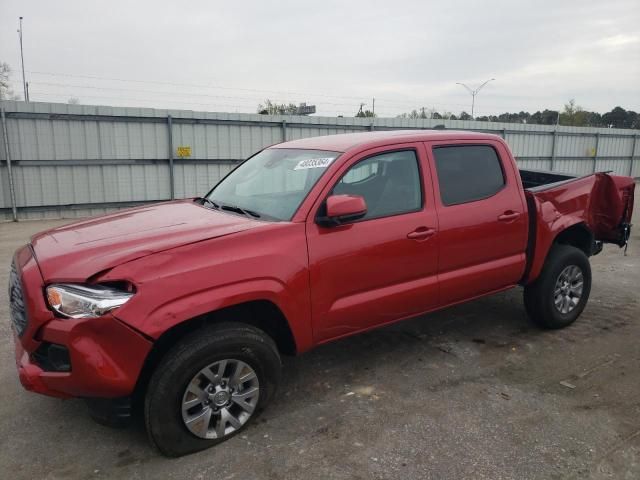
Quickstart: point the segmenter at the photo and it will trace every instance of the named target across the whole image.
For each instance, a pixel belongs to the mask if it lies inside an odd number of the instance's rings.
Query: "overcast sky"
[[[374,96],[376,112],[383,117],[422,107],[458,112],[470,109],[471,96],[455,82],[464,82],[474,87],[494,77],[476,98],[476,115],[549,108],[556,109],[571,98],[586,109],[604,112],[618,105],[640,112],[640,0],[522,1],[400,1],[328,1],[160,1],[0,0],[0,60],[12,65],[14,91],[22,93],[18,36],[18,16],[23,15],[25,62],[32,101],[64,101],[76,96],[82,103],[179,108],[196,110],[253,112],[263,99],[317,104],[319,115],[354,115],[361,100],[370,108]]]

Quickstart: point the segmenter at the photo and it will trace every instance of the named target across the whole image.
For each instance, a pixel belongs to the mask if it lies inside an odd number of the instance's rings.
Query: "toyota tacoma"
[[[164,455],[177,456],[207,448],[240,432],[273,399],[281,374],[281,355],[301,354],[317,345],[521,285],[527,314],[539,326],[556,330],[574,323],[587,304],[592,281],[589,257],[600,252],[605,242],[624,247],[629,237],[635,183],[632,178],[604,173],[579,176],[519,169],[506,143],[499,136],[471,132],[414,130],[361,133],[301,139],[267,147],[239,165],[203,197],[151,204],[77,222],[37,234],[15,254],[10,273],[9,298],[19,379],[26,389],[55,397],[86,399],[96,420],[116,424],[129,417],[133,404],[141,406],[150,440]]]

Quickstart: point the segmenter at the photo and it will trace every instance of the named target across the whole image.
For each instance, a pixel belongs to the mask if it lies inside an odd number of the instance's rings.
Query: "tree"
[[[20,99],[19,95],[16,95],[10,87],[10,83],[9,80],[12,72],[10,66],[5,62],[0,62],[0,100],[18,100]]]
[[[586,125],[587,118],[587,114],[581,106],[576,105],[575,99],[570,99],[569,102],[564,105],[564,111],[560,115],[560,123],[563,125],[582,126]]]
[[[543,112],[537,111],[530,117],[531,121],[530,123],[552,125],[557,123],[558,117],[559,112],[557,111],[545,109]]]
[[[68,99],[67,103],[71,105],[77,105],[81,102],[80,101],[79,99],[75,97],[72,97]]]
[[[607,126],[615,128],[638,128],[640,124],[637,113],[633,111],[627,111],[621,107],[617,106],[609,112],[602,115],[602,122]]]
[[[602,116],[600,113],[594,112],[586,112],[587,114],[587,121],[586,125],[588,126],[595,127],[602,126],[603,124]]]
[[[426,110],[426,118],[432,119],[436,117],[434,116],[439,113],[437,111],[434,107],[432,107]]]
[[[356,117],[376,117],[376,116],[373,112],[369,110],[364,110],[363,112],[364,103],[361,103],[358,111],[355,116]],[[407,117],[410,118],[412,117]]]
[[[264,104],[259,104],[257,110],[258,114],[273,115],[294,115],[298,112],[298,107],[294,103],[284,104],[278,104],[273,102],[269,99],[266,99]]]
[[[579,106],[573,98],[565,104],[562,112],[547,109],[539,110],[532,114],[524,111],[517,112],[505,112],[498,115],[488,115],[475,117],[476,121],[554,125],[558,123],[565,126],[602,127],[640,129],[640,115],[634,111],[628,111],[618,105],[609,112],[603,114],[586,110]],[[401,118],[415,119],[419,118],[448,119],[455,120],[456,116],[446,111],[439,113],[434,108],[427,111],[424,107],[419,110],[414,109],[409,112],[397,116]],[[467,112],[462,111],[457,119],[464,120],[473,120]]]
[[[9,88],[9,79],[11,70],[8,64],[3,61],[0,65],[0,100],[4,99],[8,96]]]

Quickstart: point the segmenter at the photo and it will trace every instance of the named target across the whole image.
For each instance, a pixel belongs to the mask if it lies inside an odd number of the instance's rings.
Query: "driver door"
[[[322,342],[418,314],[436,307],[438,303],[437,269],[438,265],[438,226],[430,174],[426,168],[426,153],[422,144],[404,144],[370,150],[349,160],[324,192],[307,223],[307,236],[309,255],[313,326],[316,341]],[[316,214],[321,214],[325,198],[332,193],[359,195],[367,202],[367,214],[359,220],[333,227],[320,226],[315,222]]]

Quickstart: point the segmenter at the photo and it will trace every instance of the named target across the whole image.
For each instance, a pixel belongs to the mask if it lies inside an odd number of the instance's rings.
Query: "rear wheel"
[[[274,341],[258,328],[235,323],[226,323],[210,326],[194,332],[185,338],[170,351],[156,369],[150,381],[145,400],[145,420],[150,441],[166,456],[179,456],[205,449],[229,438],[245,428],[272,398],[280,378],[280,358]]]
[[[591,283],[591,271],[588,257],[578,248],[567,245],[555,245],[551,250],[539,276],[533,284],[525,286],[524,295],[525,307],[530,318],[539,325],[545,328],[556,329],[568,326],[577,319],[585,307],[590,293]]]

